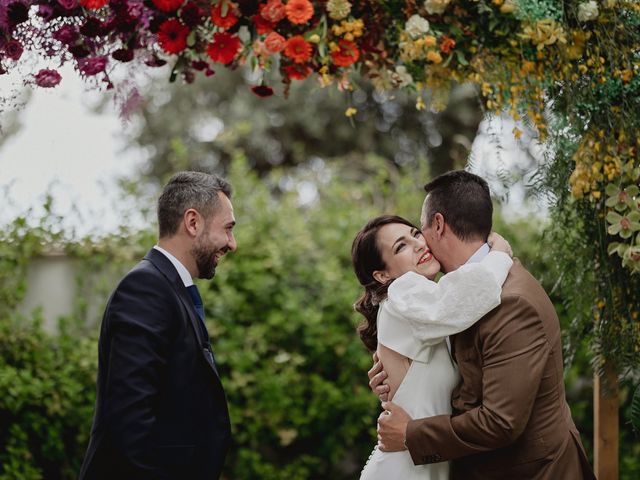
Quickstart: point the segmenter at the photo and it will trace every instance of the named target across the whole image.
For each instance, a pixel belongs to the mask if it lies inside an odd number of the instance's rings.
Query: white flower
[[[405,24],[405,30],[409,36],[413,39],[417,39],[425,34],[429,31],[429,22],[425,19],[419,15],[413,14]]]
[[[593,20],[597,18],[599,14],[599,11],[597,2],[593,0],[581,3],[578,7],[578,21],[585,22]]]
[[[402,88],[413,84],[413,79],[410,73],[409,73],[404,65],[397,65],[395,69],[396,78],[398,82],[398,87]]]
[[[424,7],[429,14],[443,14],[451,0],[426,0],[424,3]]]

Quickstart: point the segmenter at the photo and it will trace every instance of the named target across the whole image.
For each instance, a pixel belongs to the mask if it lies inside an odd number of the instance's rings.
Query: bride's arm
[[[455,271],[445,275],[436,283],[414,272],[409,272],[396,279],[389,287],[387,301],[380,304],[385,314],[400,321],[409,321],[415,334],[423,343],[431,345],[440,342],[444,337],[461,332],[466,329],[494,308],[500,304],[501,288],[513,263],[508,253],[492,250],[481,262],[464,265]]]

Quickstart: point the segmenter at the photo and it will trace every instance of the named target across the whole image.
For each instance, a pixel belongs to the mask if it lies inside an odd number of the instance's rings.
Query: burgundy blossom
[[[64,8],[66,10],[71,10],[77,7],[78,5],[78,0],[57,0],[58,4]]]
[[[208,63],[205,61],[199,60],[195,60],[191,62],[191,67],[196,70],[198,71],[202,71],[208,68]]]
[[[117,49],[111,55],[114,59],[125,63],[130,61],[133,60],[134,56],[134,50],[128,49]]]
[[[95,37],[103,35],[104,24],[96,17],[89,17],[85,22],[80,28],[80,33],[88,37]]]
[[[80,70],[84,75],[89,76],[97,75],[105,70],[108,60],[106,56],[97,57],[85,58],[78,60],[78,66]]]
[[[192,2],[189,2],[181,8],[180,17],[186,26],[192,28],[201,24],[205,13],[198,5]]]
[[[38,16],[47,22],[53,18],[55,11],[53,7],[49,5],[39,5],[37,15]]]
[[[255,86],[251,88],[252,92],[258,96],[261,97],[268,97],[273,95],[274,93],[273,89],[271,87],[264,85],[258,85],[260,86]]]
[[[15,2],[8,5],[7,11],[7,16],[10,24],[14,26],[24,22],[28,19],[28,13],[29,7],[21,2]]]
[[[154,55],[145,61],[145,64],[150,67],[161,67],[165,65],[167,63],[166,60],[161,59]]]
[[[91,52],[89,48],[85,45],[83,44],[79,44],[81,45],[70,45],[68,48],[69,52],[73,55],[74,58],[79,59],[87,57]]]
[[[41,69],[35,76],[35,81],[38,86],[45,88],[50,88],[54,87],[59,84],[61,80],[61,76],[57,71],[50,69]]]
[[[241,12],[243,16],[250,17],[257,13],[258,13],[259,5],[260,2],[256,0],[238,0],[238,5]]]
[[[14,39],[10,39],[6,44],[4,48],[6,55],[11,59],[15,61],[19,60],[23,52],[23,47],[21,43]]]
[[[56,40],[66,45],[69,45],[73,43],[77,40],[79,35],[77,30],[75,26],[71,25],[64,25],[59,29],[53,33],[52,37]]]

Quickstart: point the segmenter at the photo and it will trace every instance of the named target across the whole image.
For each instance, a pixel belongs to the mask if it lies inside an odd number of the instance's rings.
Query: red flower
[[[211,17],[214,24],[219,27],[225,30],[229,29],[237,23],[238,19],[233,10],[236,6],[234,4],[225,0],[220,0],[217,5],[213,6],[211,12]],[[226,10],[225,15],[223,15],[223,5]]]
[[[312,5],[309,0],[289,0],[286,5],[285,10],[287,17],[291,23],[296,24],[303,24],[307,22],[313,16],[314,10]]]
[[[266,20],[272,23],[277,23],[281,20],[286,16],[286,12],[285,7],[280,0],[268,0],[267,5],[260,5],[260,15]]]
[[[159,46],[167,53],[172,54],[177,54],[183,51],[187,45],[187,37],[189,33],[189,28],[180,22],[178,19],[173,18],[163,22],[160,26],[157,34]]]
[[[265,39],[264,44],[266,49],[271,53],[277,53],[281,51],[285,48],[286,43],[286,39],[282,36],[276,32],[271,32]]]
[[[309,76],[310,72],[310,68],[305,65],[288,65],[283,68],[285,75],[289,78],[293,80],[304,80]]]
[[[35,81],[38,86],[45,88],[50,88],[54,87],[60,83],[61,79],[61,75],[57,71],[50,69],[41,69],[35,76]]]
[[[261,15],[257,14],[252,17],[252,19],[255,25],[257,34],[261,35],[273,31],[275,25],[271,22],[264,19]]]
[[[456,44],[455,40],[451,38],[446,35],[443,35],[441,40],[440,49],[444,54],[449,53],[452,51]]]
[[[258,85],[260,86],[255,86],[251,88],[254,94],[255,94],[260,97],[268,97],[273,95],[274,93],[273,89],[271,87],[263,85]]]
[[[198,5],[193,2],[189,2],[181,8],[180,15],[181,19],[186,26],[193,28],[201,23],[205,13]]]
[[[176,10],[181,7],[185,0],[152,0],[155,6],[160,10],[164,12],[172,12]]]
[[[354,42],[342,39],[338,43],[338,49],[332,52],[331,54],[333,62],[336,66],[343,67],[348,67],[357,61],[359,57],[360,53],[357,46]]]
[[[84,7],[85,8],[92,10],[97,10],[101,8],[107,4],[109,0],[80,0],[80,5]]]
[[[207,46],[207,52],[212,61],[224,64],[228,64],[232,62],[240,48],[241,44],[239,37],[226,32],[218,32],[213,35],[213,41]]]
[[[304,39],[301,35],[297,35],[288,39],[284,50],[284,54],[291,59],[296,63],[303,63],[309,60],[311,56],[312,50],[312,46],[307,42]]]

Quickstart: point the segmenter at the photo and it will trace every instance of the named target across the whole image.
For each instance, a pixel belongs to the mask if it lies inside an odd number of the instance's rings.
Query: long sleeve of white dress
[[[460,332],[468,328],[493,309],[500,304],[501,288],[513,263],[512,259],[505,252],[491,251],[481,262],[466,264],[454,271],[443,276],[438,283],[414,272],[409,272],[396,279],[389,287],[387,299],[381,303],[378,315],[378,342],[410,358],[416,359],[428,357],[429,347],[440,342],[446,337]]]

